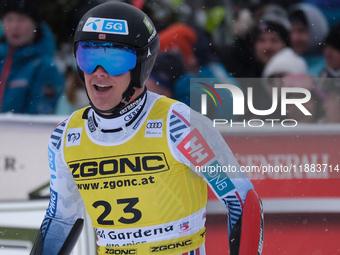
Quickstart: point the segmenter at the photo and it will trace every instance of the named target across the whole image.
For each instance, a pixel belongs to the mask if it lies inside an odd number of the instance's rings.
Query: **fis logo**
[[[180,230],[183,232],[189,230],[189,221],[187,221],[185,222],[180,224]]]
[[[128,25],[126,20],[110,19],[99,18],[93,17],[89,17],[91,18],[88,18],[82,30],[86,32],[94,32],[112,34],[118,34],[127,35],[129,34]]]
[[[80,141],[82,130],[82,128],[72,128],[67,130],[66,143],[66,147],[78,145],[80,145]]]

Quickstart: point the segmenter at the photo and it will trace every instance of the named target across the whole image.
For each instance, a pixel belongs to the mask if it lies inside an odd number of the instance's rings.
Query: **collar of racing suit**
[[[109,133],[118,132],[124,130],[133,123],[139,116],[143,110],[146,103],[147,94],[145,89],[141,95],[140,95],[129,104],[124,107],[119,113],[119,114],[114,117],[110,116],[107,117],[104,115],[99,114],[90,107],[83,113],[83,118],[88,120],[88,125],[91,132],[98,131],[105,133]]]

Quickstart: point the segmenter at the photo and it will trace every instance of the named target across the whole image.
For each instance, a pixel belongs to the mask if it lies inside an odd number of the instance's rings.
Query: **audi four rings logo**
[[[162,128],[162,124],[164,123],[161,122],[151,122],[147,123],[146,127],[151,129]]]
[[[154,137],[152,138],[158,137],[162,137],[163,135],[163,128],[162,130],[163,124],[163,119],[153,119],[151,120],[147,120],[145,131],[145,137]]]

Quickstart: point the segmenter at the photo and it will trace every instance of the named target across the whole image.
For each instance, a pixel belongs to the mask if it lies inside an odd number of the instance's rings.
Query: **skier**
[[[78,25],[74,40],[74,50],[80,76],[84,82],[91,106],[76,111],[53,130],[48,149],[51,180],[49,205],[31,254],[56,254],[72,239],[76,239],[78,235],[68,235],[78,218],[82,217],[84,206],[91,219],[97,235],[98,254],[205,254],[205,222],[208,184],[228,210],[230,254],[250,255],[261,254],[262,244],[262,209],[260,200],[250,180],[242,173],[226,173],[222,171],[204,171],[211,168],[219,169],[229,165],[240,168],[234,156],[222,137],[209,120],[182,103],[148,91],[144,85],[152,69],[159,47],[158,35],[152,22],[145,13],[131,5],[124,3],[108,2],[94,7],[83,16]],[[222,240],[220,245],[226,245]]]

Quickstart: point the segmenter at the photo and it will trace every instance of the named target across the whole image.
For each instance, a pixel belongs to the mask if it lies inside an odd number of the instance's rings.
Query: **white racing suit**
[[[213,126],[209,119],[192,110],[184,104],[148,91],[144,93],[120,111],[119,115],[113,118],[105,118],[99,115],[90,107],[78,110],[54,129],[49,142],[48,154],[50,170],[50,202],[41,229],[43,240],[43,254],[57,254],[76,220],[82,217],[85,208],[92,220],[97,236],[98,254],[206,254],[204,244],[207,195],[207,183],[228,211],[228,226],[231,254],[239,254],[243,208],[248,192],[254,189],[249,179],[239,171],[239,165],[233,154],[218,131]],[[225,172],[228,167],[238,171]],[[262,231],[256,231],[255,235],[262,235]],[[226,241],[221,241],[221,245],[226,245]]]

